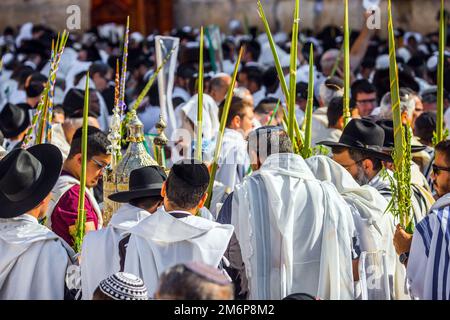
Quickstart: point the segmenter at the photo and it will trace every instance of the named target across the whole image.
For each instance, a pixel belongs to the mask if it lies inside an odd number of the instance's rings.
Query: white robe
[[[387,262],[387,270],[390,280],[391,292],[394,299],[407,299],[408,295],[405,289],[405,269],[398,259],[393,243],[393,238],[395,229],[392,217],[389,213],[385,213],[388,203],[386,199],[374,188],[368,185],[360,186],[352,177],[348,171],[328,157],[324,156],[315,156],[305,160],[316,178],[322,181],[328,181],[333,183],[346,202],[351,208],[361,251],[371,252],[375,251],[384,250],[386,254]]]
[[[236,184],[240,183],[246,174],[250,165],[250,160],[247,151],[247,143],[244,139],[241,133],[235,130],[226,128],[224,132],[223,142],[218,164],[218,167],[215,179],[227,187],[233,189]]]
[[[331,183],[321,182],[315,178],[305,162],[300,156],[293,154],[274,154],[267,158],[260,169],[244,179],[243,183],[235,187],[232,205],[232,223],[235,227],[236,236],[239,242],[249,285],[250,299],[280,299],[292,293],[308,293],[324,299],[353,299],[353,283],[351,250],[354,228],[350,208]]]
[[[438,199],[432,207],[430,212],[416,227],[413,236],[407,268],[407,276],[410,286],[410,292],[413,297],[425,300],[450,300],[450,279],[449,275],[450,247],[449,225],[450,211],[450,193]]]
[[[153,214],[128,231],[131,236],[128,243],[124,271],[141,277],[146,285],[150,296],[153,296],[157,288],[160,275],[169,268],[177,264],[192,261],[198,261],[216,267],[218,266],[226,249],[234,228],[230,225],[223,225],[198,217],[190,215],[184,218],[177,219],[167,213],[162,206]]]
[[[129,230],[145,218],[149,216],[149,212],[133,206],[129,204],[123,204],[112,217],[108,226],[100,230],[90,232],[84,237],[81,255],[81,267],[83,300],[91,300],[94,292],[101,281],[113,274],[120,271],[119,243],[122,238],[120,235]]]
[[[75,255],[71,248],[53,232],[38,223],[37,219],[29,215],[25,214],[16,218],[10,219],[0,219],[0,300],[60,300],[64,299],[65,280],[67,268],[72,264],[72,260]]]
[[[53,125],[51,131],[52,129],[52,137],[51,144],[52,144],[58,147],[61,152],[63,156],[63,158],[64,162],[67,158],[70,152],[70,147],[71,147],[66,138],[62,125],[58,123]]]

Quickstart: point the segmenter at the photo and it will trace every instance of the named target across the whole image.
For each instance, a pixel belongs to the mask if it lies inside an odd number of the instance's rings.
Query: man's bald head
[[[212,96],[216,103],[219,104],[224,100],[232,80],[231,78],[232,77],[227,74],[223,73],[219,73],[212,78],[210,82],[210,90],[209,95]]]

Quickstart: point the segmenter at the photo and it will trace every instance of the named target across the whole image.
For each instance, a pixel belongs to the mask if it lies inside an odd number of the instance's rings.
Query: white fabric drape
[[[83,300],[91,300],[94,292],[101,281],[113,274],[120,271],[119,241],[122,239],[121,234],[129,230],[145,218],[149,216],[149,212],[133,206],[129,204],[123,204],[112,217],[108,226],[100,230],[89,232],[85,237],[83,241],[81,267],[82,282]]]
[[[64,294],[66,271],[75,255],[71,248],[58,236],[47,228],[39,224],[34,217],[25,214],[16,218],[10,219],[0,219],[0,300],[64,300]]]
[[[260,169],[244,179],[243,183],[235,187],[232,206],[232,223],[235,227],[235,232],[240,245],[249,284],[250,299],[280,299],[292,293],[308,293],[324,299],[353,299],[353,284],[351,251],[354,228],[350,209],[331,183],[317,181],[301,156],[290,154],[276,154],[268,157]]]
[[[176,219],[160,207],[155,213],[145,219],[127,232],[131,235],[127,249],[124,272],[132,273],[141,277],[146,285],[150,296],[153,296],[157,288],[159,277],[167,269],[177,264],[190,261],[197,261],[217,267],[226,249],[234,228],[230,225],[222,225],[203,218],[190,215],[184,218]]]

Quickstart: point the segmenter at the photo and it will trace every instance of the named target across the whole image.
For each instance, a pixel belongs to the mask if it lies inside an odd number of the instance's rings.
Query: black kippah
[[[173,165],[172,169],[172,173],[185,182],[190,185],[195,187],[199,187],[209,183],[209,178],[210,180],[208,169],[205,164],[194,159],[185,159],[180,161]]]

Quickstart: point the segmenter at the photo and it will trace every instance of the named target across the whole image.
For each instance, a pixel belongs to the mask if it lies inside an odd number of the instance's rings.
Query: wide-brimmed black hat
[[[166,174],[161,167],[157,166],[149,166],[133,170],[130,175],[129,186],[129,191],[125,191],[116,193],[109,196],[110,200],[121,203],[126,203],[131,200],[145,197],[158,196],[160,195],[163,183],[167,178]]]
[[[391,120],[378,120],[376,123],[383,129],[385,133],[385,137],[383,145],[383,151],[387,152],[391,152],[394,148],[394,136],[393,121]],[[411,152],[414,153],[422,151],[426,149],[426,146],[415,145],[411,145]]]
[[[366,119],[352,119],[344,129],[338,142],[324,141],[317,143],[331,147],[344,147],[361,151],[374,158],[385,161],[392,161],[391,156],[383,153],[383,145],[385,137],[384,130],[378,125],[376,123]]]
[[[0,218],[13,218],[24,214],[37,206],[51,191],[60,175],[63,163],[62,153],[56,146],[49,144],[41,144],[25,149],[16,149],[7,154],[0,162]]]
[[[29,111],[30,107],[27,103],[14,105],[16,104],[7,103],[4,107],[0,113],[0,128],[5,138],[12,138],[17,136],[27,129],[30,124],[30,120]]]

